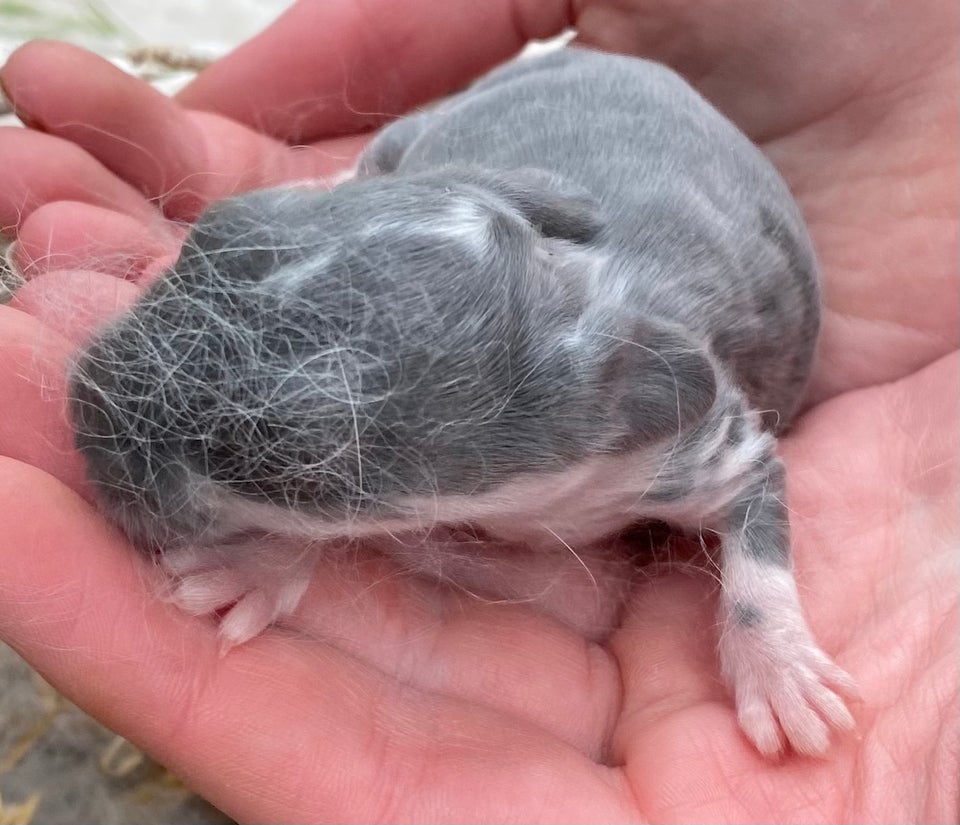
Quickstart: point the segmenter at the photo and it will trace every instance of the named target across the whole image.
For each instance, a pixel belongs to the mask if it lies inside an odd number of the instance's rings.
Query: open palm
[[[0,224],[17,232],[16,261],[31,279],[10,307],[0,307],[0,493],[5,535],[0,547],[0,633],[66,694],[182,775],[209,799],[240,820],[707,821],[952,821],[957,812],[958,593],[958,334],[954,3],[767,4],[758,0],[573,3],[447,3],[449,19],[436,20],[435,4],[419,0],[404,4],[302,2],[268,31],[207,71],[173,103],[86,53],[61,45],[35,43],[14,55],[0,79],[31,129],[0,132]],[[349,164],[376,118],[454,88],[533,37],[553,34],[571,23],[588,44],[671,61],[763,146],[793,187],[809,221],[826,275],[827,315],[811,408],[784,441],[798,578],[814,633],[861,686],[857,735],[837,742],[827,760],[763,761],[742,737],[716,671],[713,579],[678,571],[623,584],[622,568],[594,559],[595,587],[580,567],[550,569],[545,600],[568,624],[524,604],[495,604],[397,572],[377,554],[323,562],[296,620],[220,657],[213,623],[187,617],[153,596],[151,571],[91,507],[63,415],[63,361],[91,326],[128,302],[176,251],[182,230],[168,219],[189,220],[210,200],[270,182],[335,174]],[[619,605],[617,628],[602,645],[573,630],[598,597]]]

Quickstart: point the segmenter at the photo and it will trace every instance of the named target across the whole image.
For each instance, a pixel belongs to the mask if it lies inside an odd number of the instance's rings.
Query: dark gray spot
[[[759,609],[753,606],[739,601],[735,601],[732,606],[731,611],[732,617],[735,622],[742,627],[747,628],[757,627],[763,621],[763,616]]]
[[[784,311],[782,299],[775,292],[770,292],[762,297],[758,306],[758,311],[761,316],[777,319],[782,316]]]

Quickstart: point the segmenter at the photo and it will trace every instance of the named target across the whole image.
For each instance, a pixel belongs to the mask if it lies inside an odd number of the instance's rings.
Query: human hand
[[[825,762],[764,763],[739,734],[729,700],[716,680],[713,582],[675,573],[636,583],[625,598],[622,623],[603,647],[523,606],[491,605],[403,576],[375,556],[324,565],[291,633],[274,630],[220,659],[213,627],[154,600],[137,556],[71,489],[83,491],[82,472],[56,400],[64,355],[91,324],[131,298],[137,287],[114,276],[149,277],[177,247],[179,235],[137,191],[161,198],[168,216],[190,218],[208,200],[266,182],[335,172],[363,141],[352,136],[315,144],[314,138],[370,124],[358,111],[388,110],[448,89],[516,48],[526,34],[548,34],[568,22],[544,4],[510,16],[467,6],[445,37],[415,38],[432,12],[408,3],[401,22],[386,12],[375,30],[327,4],[302,4],[272,30],[198,80],[180,99],[243,119],[262,108],[264,129],[314,144],[296,151],[232,120],[183,110],[72,48],[38,44],[18,53],[1,75],[18,108],[49,135],[15,131],[0,137],[0,224],[19,225],[18,262],[34,278],[0,323],[0,488],[5,511],[25,516],[7,527],[0,601],[0,633],[72,698],[152,752],[223,809],[247,820],[424,819],[944,821],[956,816],[957,593],[957,467],[957,325],[955,282],[953,51],[948,7],[931,3],[899,23],[895,7],[859,22],[826,3],[804,12],[825,31],[859,31],[847,71],[828,71],[836,48],[759,3],[700,4],[694,20],[667,5],[615,12],[610,4],[586,4],[578,14],[580,38],[596,45],[673,59],[762,144],[790,181],[810,223],[825,270],[828,311],[815,391],[820,403],[785,440],[798,576],[817,638],[862,685],[857,738],[838,742]],[[388,57],[402,96],[380,101]],[[332,64],[346,68],[353,90],[344,103]],[[320,118],[299,103],[335,99]],[[102,274],[53,270],[95,262]]]

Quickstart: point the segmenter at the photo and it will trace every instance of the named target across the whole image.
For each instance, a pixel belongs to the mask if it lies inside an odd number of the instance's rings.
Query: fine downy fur
[[[501,68],[440,108],[388,126],[362,156],[359,177],[328,192],[291,187],[254,193],[213,205],[196,224],[176,265],[80,354],[71,373],[75,434],[103,508],[142,547],[161,550],[181,582],[178,599],[193,612],[208,613],[233,605],[221,626],[227,644],[243,642],[297,607],[317,546],[290,552],[291,536],[321,544],[470,523],[500,542],[585,548],[640,519],[661,519],[686,530],[716,532],[723,542],[720,659],[746,733],[762,752],[826,750],[830,728],[847,729],[853,722],[838,694],[852,685],[816,646],[803,619],[791,570],[784,480],[774,435],[795,416],[811,367],[819,326],[819,283],[813,252],[797,208],[780,177],[754,146],[671,70],[643,60],[568,49]],[[256,551],[266,533],[288,560],[272,581]]]

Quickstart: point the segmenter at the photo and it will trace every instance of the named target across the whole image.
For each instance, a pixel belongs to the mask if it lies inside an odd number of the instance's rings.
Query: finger
[[[101,272],[84,270],[58,270],[39,275],[20,288],[10,302],[9,306],[33,317],[49,330],[55,330],[58,335],[78,346],[88,339],[96,329],[131,305],[141,290],[134,284]],[[46,337],[42,331],[37,331],[37,337]]]
[[[182,185],[190,179],[197,165],[204,167],[204,144],[195,127],[181,115],[175,123],[169,120],[177,110],[162,94],[99,57],[69,44],[34,41],[14,51],[0,75],[3,86],[18,115],[31,127],[56,134],[82,147],[120,177],[135,183],[150,197],[158,197],[173,215],[189,211],[192,192]],[[131,97],[140,104],[136,117],[132,118]]]
[[[448,0],[440,15],[433,0],[410,0],[401,4],[386,0],[367,2],[301,0],[266,30],[205,70],[178,98],[185,106],[216,112],[287,141],[300,142],[361,130],[455,89],[520,49],[528,40],[558,34],[569,22],[569,4],[558,0],[535,3],[512,0],[478,3],[467,0]]]
[[[0,129],[0,168],[3,184],[0,188],[0,231],[16,230],[31,213],[45,203],[63,200],[77,201],[103,207],[148,223],[156,220],[157,212],[137,190],[117,178],[87,153],[67,140],[14,127]]]
[[[0,595],[0,631],[43,675],[75,701],[152,753],[223,810],[245,821],[418,821],[450,818],[483,821],[509,821],[532,809],[540,819],[635,821],[638,814],[627,801],[614,771],[598,767],[555,739],[490,710],[404,687],[345,655],[320,645],[306,647],[279,636],[264,636],[220,659],[213,628],[149,597],[149,585],[125,543],[82,502],[49,477],[25,465],[0,461],[0,509],[26,514],[9,527],[0,551],[4,582]]]
[[[197,126],[206,143],[206,169],[195,173],[195,177],[203,181],[201,200],[205,203],[240,192],[292,181],[313,182],[325,188],[340,179],[353,167],[360,152],[370,138],[363,135],[346,136],[319,142],[306,146],[290,147],[217,114],[181,110],[182,115]]]
[[[134,299],[137,289],[134,285],[106,275],[90,272],[56,272],[41,276],[21,287],[9,305],[0,307],[0,454],[42,469],[71,488],[87,494],[83,461],[74,449],[67,413],[65,367],[79,343],[110,315],[120,311]]]
[[[136,281],[146,267],[158,259],[178,254],[183,234],[163,224],[158,215],[150,225],[127,215],[97,206],[69,201],[56,201],[39,206],[22,223],[13,252],[13,262],[26,280],[48,271],[86,269]]]
[[[155,200],[167,216],[177,219],[193,220],[206,204],[234,193],[288,179],[320,177],[352,160],[349,144],[290,151],[287,146],[219,116],[190,113],[142,81],[128,75],[96,55],[64,43],[36,41],[17,49],[0,72],[0,79],[18,114],[31,126],[62,137],[85,150],[116,175],[139,188],[149,198]]]
[[[644,729],[688,707],[705,702],[728,702],[726,691],[720,682],[716,649],[716,585],[712,578],[704,571],[697,575],[674,572],[659,573],[638,583],[622,626],[611,640],[611,647],[618,659],[624,663],[624,718],[629,720],[629,733],[619,732],[627,743],[642,742]],[[726,711],[732,715],[732,706]]]
[[[81,459],[74,449],[67,421],[64,364],[76,345],[25,313],[7,306],[0,306],[0,436],[0,455],[32,465],[50,474],[72,489],[81,490],[84,485],[84,471]],[[17,515],[21,510],[15,507],[1,512]]]
[[[654,576],[639,584],[622,628],[612,637],[611,648],[621,664],[623,703],[620,719],[610,742],[611,762],[623,765],[628,782],[641,803],[656,805],[646,812],[652,821],[696,821],[701,811],[709,811],[716,802],[715,791],[733,776],[755,776],[766,764],[740,731],[733,703],[720,681],[716,644],[716,583],[707,575],[692,576],[674,572]],[[724,814],[731,821],[761,821],[760,808],[750,794],[734,794],[724,800]]]

